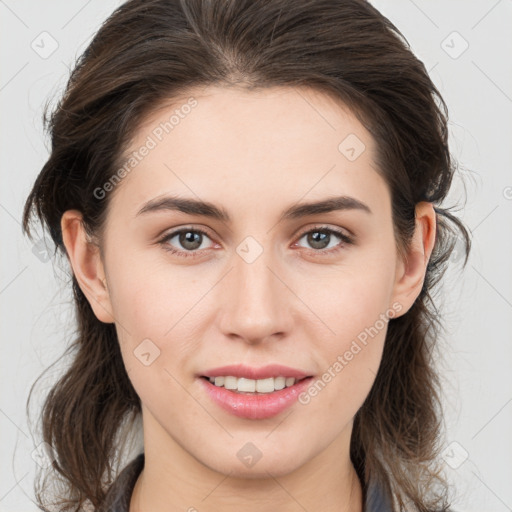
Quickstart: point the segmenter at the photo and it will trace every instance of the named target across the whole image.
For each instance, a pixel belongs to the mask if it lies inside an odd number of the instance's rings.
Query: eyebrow
[[[137,213],[136,217],[147,213],[163,211],[178,211],[182,213],[207,217],[228,223],[232,221],[229,214],[224,208],[219,207],[212,203],[194,199],[171,196],[166,196],[147,201]],[[357,210],[372,214],[371,209],[364,203],[354,197],[346,196],[339,196],[318,201],[293,205],[284,211],[280,217],[279,221],[296,219],[317,214],[348,210]]]

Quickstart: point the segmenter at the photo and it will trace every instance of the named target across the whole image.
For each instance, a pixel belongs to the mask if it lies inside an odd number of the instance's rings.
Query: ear
[[[90,240],[84,228],[82,220],[82,214],[76,210],[68,210],[61,216],[61,225],[63,241],[66,249],[67,255],[78,283],[92,308],[95,315],[102,323],[114,323],[114,318],[110,298],[106,282],[104,268],[98,245]]]
[[[412,306],[420,293],[424,282],[427,266],[434,246],[436,234],[436,214],[432,204],[428,202],[421,202],[416,205],[415,219],[415,231],[408,250],[404,257],[399,256],[397,263],[395,282],[393,294],[393,300],[401,304],[402,308],[401,315],[405,314]]]

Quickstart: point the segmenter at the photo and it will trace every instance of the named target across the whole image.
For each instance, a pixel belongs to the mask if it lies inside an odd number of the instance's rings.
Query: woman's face
[[[306,89],[278,88],[257,92],[208,87],[153,113],[145,122],[131,142],[122,181],[113,187],[98,274],[105,273],[109,294],[90,300],[97,317],[106,322],[115,321],[124,363],[143,408],[145,451],[186,464],[198,464],[225,474],[251,476],[284,475],[310,461],[326,472],[325,459],[347,460],[353,418],[371,389],[381,360],[388,319],[406,313],[421,289],[421,272],[411,278],[397,255],[392,222],[390,192],[375,167],[375,145],[369,133],[348,110],[323,94]],[[277,394],[247,395],[216,387],[204,378],[225,365],[241,365],[255,369],[277,364],[291,368],[268,370],[276,378],[296,370],[312,378]],[[190,201],[186,212],[173,207],[170,198]],[[330,207],[307,208],[303,205],[334,199]],[[219,370],[218,375],[234,376],[233,371]],[[262,385],[280,384],[267,379]]]

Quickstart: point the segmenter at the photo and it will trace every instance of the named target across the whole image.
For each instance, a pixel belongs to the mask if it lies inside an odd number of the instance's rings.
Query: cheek
[[[186,361],[193,348],[190,339],[193,332],[190,328],[193,315],[186,315],[191,306],[184,295],[182,285],[174,280],[167,284],[157,268],[124,264],[120,260],[112,279],[116,284],[113,299],[113,306],[116,319],[116,328],[123,360],[130,379],[141,400],[151,409],[161,409],[172,415],[176,408],[170,405],[176,403],[177,397],[183,397],[182,386],[188,384],[178,372],[182,370],[189,373]],[[169,408],[163,405],[168,404]]]
[[[363,265],[359,268],[344,269],[330,275],[320,278],[313,287],[314,278],[307,279],[301,296],[307,297],[307,302],[311,309],[323,322],[326,334],[323,338],[323,342],[327,341],[327,346],[334,350],[343,349],[351,340],[359,338],[364,341],[365,333],[371,330],[375,338],[375,329],[382,331],[384,326],[382,320],[383,316],[388,318],[393,316],[394,311],[390,311],[393,288],[394,267],[392,261],[386,262],[381,261],[379,265]]]
[[[362,264],[362,268],[354,269],[353,267],[322,281],[323,286],[313,288],[308,284],[309,306],[322,321],[324,335],[309,333],[309,339],[316,340],[314,349],[318,359],[322,364],[320,377],[304,398],[305,402],[315,399],[317,392],[332,407],[354,414],[362,404],[372,385],[379,367],[387,331],[388,321],[398,313],[390,302],[392,296],[394,271],[394,263],[391,259],[387,262],[381,260],[379,265]],[[340,409],[341,401],[345,405]],[[315,322],[317,329],[319,324]]]
[[[109,273],[113,284],[111,296],[112,305],[117,322],[134,338],[142,336],[147,337],[156,336],[160,338],[172,327],[175,316],[179,314],[182,302],[184,289],[175,278],[166,280],[167,274],[157,265],[152,264],[144,259],[144,254],[139,255],[132,253],[130,258],[118,254],[112,261],[117,262]]]
[[[154,389],[165,389],[173,392],[172,396],[179,396],[180,389],[173,377],[179,372],[190,374],[189,362],[201,339],[198,313],[203,305],[197,302],[208,290],[207,285],[200,287],[198,283],[190,281],[190,273],[176,271],[172,272],[160,263],[150,264],[134,258],[128,259],[119,255],[115,268],[110,272],[113,288],[111,296],[116,322],[116,328],[124,363],[139,396],[153,399]]]
[[[298,402],[310,407],[309,412],[312,417],[319,418],[319,422],[331,422],[335,425],[346,424],[359,410],[371,389],[380,365],[387,331],[388,320],[393,317],[394,310],[385,306],[386,293],[378,293],[373,286],[366,294],[361,291],[357,297],[351,294],[341,293],[336,305],[332,305],[324,313],[331,329],[336,333],[323,339],[317,338],[315,349],[317,361],[322,361],[319,374]]]

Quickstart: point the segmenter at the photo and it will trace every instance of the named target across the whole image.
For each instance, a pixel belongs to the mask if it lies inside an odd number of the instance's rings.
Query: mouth
[[[313,380],[313,376],[295,377],[277,376],[260,379],[252,379],[245,377],[238,377],[231,375],[218,375],[214,376],[202,375],[198,379],[204,392],[214,404],[230,414],[244,419],[255,420],[269,419],[282,413],[287,409],[297,403],[299,396],[303,393]]]
[[[307,376],[300,378],[280,376],[264,378],[265,379],[254,379],[229,375],[210,376],[204,375],[200,377],[209,382],[216,387],[231,391],[236,394],[255,395],[260,395],[272,393],[291,387],[307,379],[311,379],[313,376]]]

